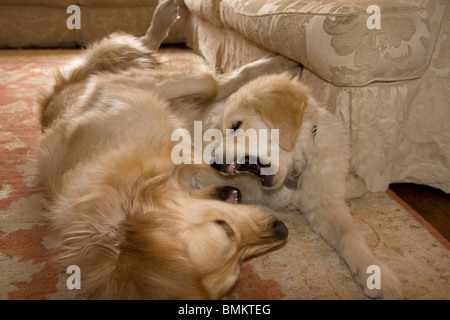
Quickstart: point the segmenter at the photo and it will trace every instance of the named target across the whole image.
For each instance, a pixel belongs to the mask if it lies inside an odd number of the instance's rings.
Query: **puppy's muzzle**
[[[234,175],[240,172],[248,172],[260,178],[262,185],[269,188],[273,186],[273,175],[261,175],[261,168],[268,167],[270,166],[270,164],[266,165],[261,163],[258,158],[257,163],[251,164],[249,161],[249,157],[246,157],[244,162],[240,163],[236,161],[230,164],[218,164],[215,162],[211,162],[211,167],[226,175]]]

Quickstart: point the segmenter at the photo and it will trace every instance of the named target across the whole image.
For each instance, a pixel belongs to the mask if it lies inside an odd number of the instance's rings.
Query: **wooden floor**
[[[446,194],[441,190],[426,186],[413,184],[393,184],[389,187],[405,202],[418,213],[440,233],[445,238],[450,242],[450,194]]]

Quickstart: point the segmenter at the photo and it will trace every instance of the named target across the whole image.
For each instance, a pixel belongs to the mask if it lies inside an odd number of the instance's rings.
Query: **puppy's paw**
[[[359,176],[351,172],[349,172],[346,179],[346,186],[345,199],[346,201],[350,201],[361,197],[369,191],[366,183],[364,179],[363,179]]]
[[[394,300],[403,299],[403,291],[402,286],[399,280],[389,267],[381,263],[380,262],[379,269],[379,277],[377,280],[377,274],[378,270],[374,270],[372,276],[370,273],[368,276],[365,283],[363,284],[364,292],[368,297],[376,299],[390,300]],[[369,277],[373,276],[373,278]]]

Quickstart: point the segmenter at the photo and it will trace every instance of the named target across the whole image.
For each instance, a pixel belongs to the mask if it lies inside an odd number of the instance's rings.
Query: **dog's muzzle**
[[[234,203],[240,203],[241,201],[241,193],[239,189],[235,187],[231,186],[217,186],[216,190],[212,196],[214,200],[215,199],[227,202]]]

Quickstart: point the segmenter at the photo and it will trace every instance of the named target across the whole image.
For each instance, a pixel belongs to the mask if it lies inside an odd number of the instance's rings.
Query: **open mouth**
[[[231,186],[218,186],[215,191],[213,195],[212,194],[213,199],[221,200],[226,202],[235,203],[240,203],[241,201],[241,193],[239,189],[235,187]]]
[[[248,155],[246,156],[244,161],[235,161],[230,164],[222,164],[212,163],[211,166],[222,173],[228,175],[233,175],[237,174],[241,172],[248,172],[253,174],[260,178],[263,186],[267,187],[271,187],[273,184],[273,175],[261,175],[261,169],[270,167],[270,163],[268,164],[264,164],[260,162],[259,157],[255,163],[250,163]]]

